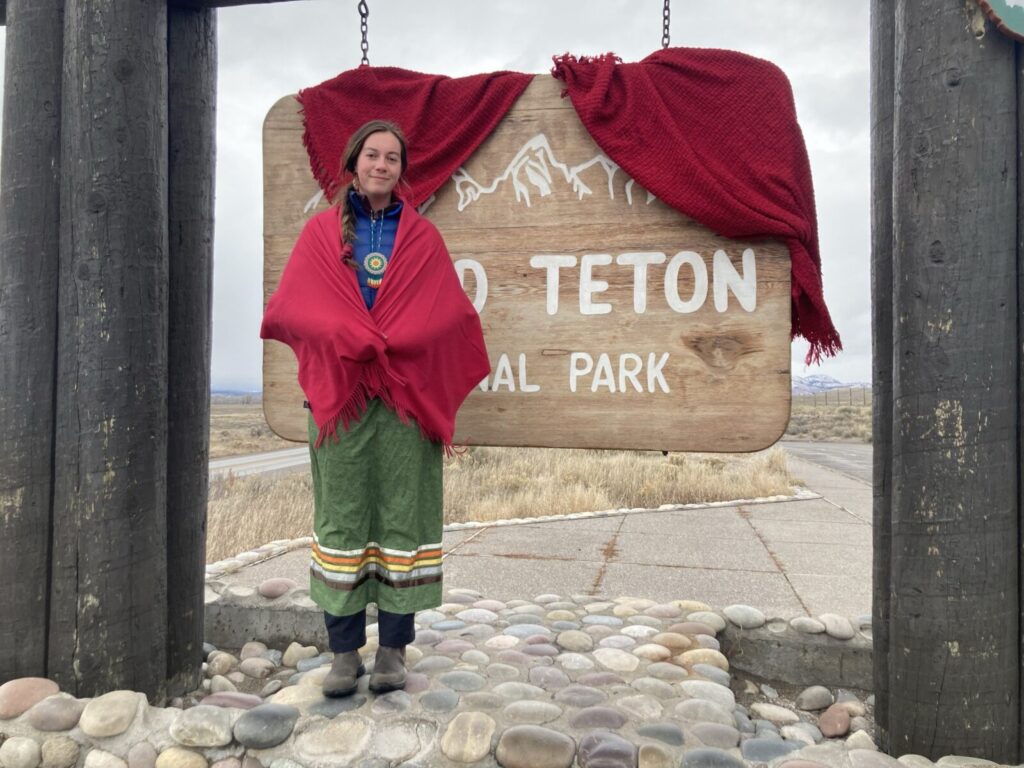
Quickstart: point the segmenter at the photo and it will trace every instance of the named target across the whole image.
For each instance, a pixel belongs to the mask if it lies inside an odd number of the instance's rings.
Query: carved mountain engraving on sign
[[[486,142],[421,209],[442,231],[465,289],[481,317],[493,370],[466,400],[457,420],[456,441],[469,444],[719,451],[753,451],[771,444],[784,432],[790,405],[790,311],[788,251],[782,242],[725,239],[684,217],[638,185],[594,144],[553,78],[538,75]],[[311,176],[301,140],[302,127],[294,97],[285,97],[272,108],[265,121],[265,302],[275,287],[304,220],[327,204]],[[286,346],[270,341],[264,347],[264,410],[272,428],[287,439],[306,440],[306,422],[293,354]]]

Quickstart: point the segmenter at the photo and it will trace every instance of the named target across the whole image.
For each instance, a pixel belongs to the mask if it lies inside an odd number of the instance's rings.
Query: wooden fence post
[[[117,687],[142,691],[154,700],[162,699],[167,667],[166,527],[168,342],[167,95],[167,9],[164,0],[67,0],[65,12],[59,322],[52,584],[49,627],[49,662],[53,677],[67,693],[88,697]]]
[[[893,150],[893,409],[888,736],[891,753],[979,755],[1005,764],[1018,762],[1020,657],[1018,581],[1018,377],[1016,229],[1017,224],[1016,103],[1014,45],[988,22],[977,4],[960,0],[900,0],[896,3]]]
[[[0,680],[24,676],[42,676],[46,670],[46,630],[50,531],[55,369],[56,365],[60,175],[60,124],[63,0],[10,0],[6,8],[6,37],[0,225],[0,421],[0,577]]]
[[[167,456],[167,557],[168,599],[168,695],[175,696],[197,688],[201,682],[208,483],[214,192],[216,73],[216,10],[168,9],[169,233],[168,451]]]

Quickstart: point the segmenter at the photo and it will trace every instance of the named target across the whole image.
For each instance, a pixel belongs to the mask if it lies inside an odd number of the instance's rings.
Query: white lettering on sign
[[[518,391],[528,393],[540,391],[540,385],[529,383],[527,379],[526,356],[523,352],[518,355],[517,364],[518,377],[513,377],[513,371],[511,361],[507,353],[502,353],[494,367],[493,379],[489,376],[484,378],[478,386],[482,392],[498,391],[500,387],[504,387],[510,392],[516,392],[518,387]]]
[[[710,286],[707,266],[700,254],[693,251],[680,251],[668,262],[664,276],[664,296],[669,307],[679,314],[689,314],[699,311],[705,304]],[[742,252],[742,275],[734,266],[725,250],[716,250],[712,260],[714,305],[717,312],[724,313],[728,308],[728,292],[733,293],[744,311],[753,312],[757,304],[756,258],[753,249],[747,248]],[[594,268],[610,266],[613,260],[610,254],[584,254],[579,261],[579,312],[583,315],[601,315],[611,313],[614,307],[608,302],[595,301],[595,296],[609,289],[609,281],[595,278]],[[660,252],[627,252],[618,255],[614,260],[617,265],[633,267],[633,310],[637,315],[646,313],[648,301],[648,266],[664,264],[667,255]],[[553,316],[558,313],[561,270],[576,267],[577,259],[573,255],[539,254],[531,257],[529,266],[546,271],[546,313]],[[693,290],[686,300],[679,293],[680,270],[687,266],[693,274]],[[480,286],[482,281],[486,295],[486,277],[477,277],[477,300],[482,304],[486,296],[481,299]]]
[[[571,392],[576,393],[580,379],[593,374],[590,384],[590,391],[596,393],[600,387],[611,393],[626,393],[626,381],[629,380],[636,392],[645,392],[637,376],[643,368],[643,359],[635,353],[626,353],[619,356],[617,385],[611,357],[606,353],[601,353],[598,357],[596,364],[593,356],[585,352],[571,352],[569,360],[569,387]],[[669,353],[649,353],[646,366],[647,392],[654,393],[656,389],[669,394],[670,389],[664,375],[663,369],[670,357]]]
[[[456,261],[453,265],[458,273],[461,286],[465,290],[465,274],[467,270],[474,274],[475,282],[475,295],[472,302],[477,314],[481,313],[485,305],[488,292],[488,284],[486,272],[481,264],[473,259],[464,258]]]

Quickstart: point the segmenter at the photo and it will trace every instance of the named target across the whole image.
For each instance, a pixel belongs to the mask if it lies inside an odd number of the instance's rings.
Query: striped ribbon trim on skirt
[[[334,549],[321,545],[315,534],[312,548],[311,575],[333,589],[341,591],[352,591],[368,580],[373,579],[393,588],[400,589],[438,582],[442,579],[442,543],[423,545],[414,550],[406,551],[383,547],[376,542],[368,542],[363,548],[346,550]]]

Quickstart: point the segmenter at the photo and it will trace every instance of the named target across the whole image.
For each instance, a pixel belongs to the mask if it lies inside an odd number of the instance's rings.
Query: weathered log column
[[[1017,201],[1015,57],[1013,44],[988,23],[976,3],[959,0],[898,0],[896,13],[893,193],[894,261],[891,621],[889,644],[888,728],[890,752],[916,752],[933,758],[950,753],[980,756],[1016,764],[1020,723],[1018,442],[1016,214]]]
[[[54,385],[56,363],[60,176],[60,124],[63,0],[11,0],[6,8],[6,37],[0,221],[0,471],[0,616],[0,680],[46,673],[47,596],[50,553],[51,472],[53,453]]]
[[[871,0],[871,196],[872,240],[871,276],[872,292],[873,426],[873,599],[872,622],[876,735],[879,746],[884,750],[888,748],[889,676],[888,652],[890,611],[891,535],[892,399],[893,341],[892,209],[895,0]]]
[[[67,0],[65,15],[59,334],[54,504],[54,541],[49,641],[50,670],[62,689],[83,697],[118,688],[143,691],[153,699],[162,698],[167,667],[166,496],[167,491],[168,285],[167,154],[167,10],[165,0]]]
[[[167,514],[168,624],[168,695],[178,695],[198,687],[201,681],[208,484],[215,143],[216,61],[216,10],[168,9],[169,128],[169,296]]]

